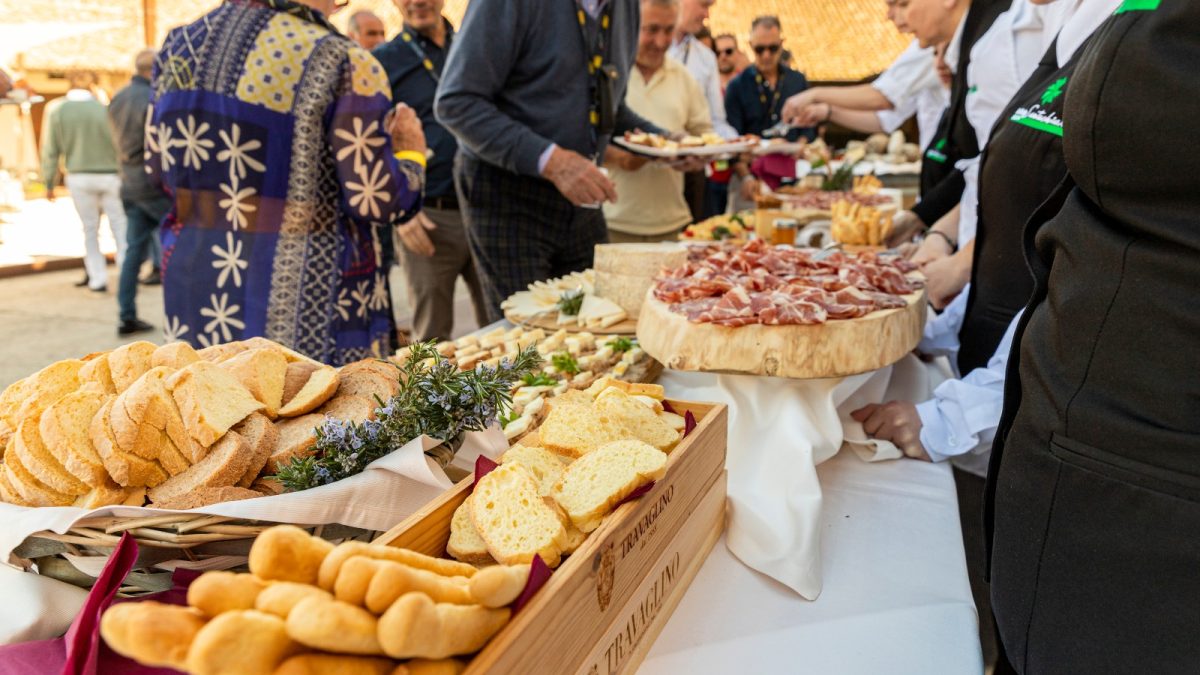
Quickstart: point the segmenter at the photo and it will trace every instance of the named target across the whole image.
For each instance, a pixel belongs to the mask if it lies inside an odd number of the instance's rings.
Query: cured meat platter
[[[906,262],[869,252],[821,254],[813,250],[770,246],[758,239],[743,246],[729,244],[695,248],[688,264],[660,275],[644,302],[637,336],[643,349],[670,369],[738,373],[806,379],[840,377],[874,370],[894,363],[914,348],[921,338],[926,312],[926,297],[921,276]]]

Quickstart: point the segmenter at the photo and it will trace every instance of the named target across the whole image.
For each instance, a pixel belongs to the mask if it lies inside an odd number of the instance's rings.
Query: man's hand
[[[885,245],[889,247],[896,247],[911,241],[926,226],[913,211],[905,210],[895,214],[892,222],[893,226],[892,230],[886,239]]]
[[[944,237],[938,236],[926,236],[910,260],[915,265],[922,267],[932,262],[952,255],[954,252]]]
[[[417,214],[407,222],[398,227],[401,240],[404,246],[413,253],[425,257],[431,257],[437,252],[427,232],[437,228],[436,224],[422,212]]]
[[[923,274],[927,277],[926,288],[930,304],[937,309],[942,309],[950,303],[963,289],[969,281],[972,261],[963,250],[953,255],[944,257],[931,262],[922,267]]]
[[[894,401],[884,404],[872,404],[851,413],[851,417],[862,424],[865,432],[871,437],[892,442],[908,457],[928,461],[932,461],[920,440],[920,432],[923,426],[915,405],[909,402]]]
[[[782,108],[781,119],[791,124],[802,126],[810,126],[795,120],[800,119],[804,109],[818,102],[815,89],[809,89],[789,97]]]
[[[740,193],[742,199],[748,201],[754,201],[755,196],[759,194],[759,180],[752,175],[747,175],[741,184]]]
[[[594,163],[575,152],[555,146],[543,171],[543,176],[552,182],[559,191],[575,206],[593,206],[606,201],[617,202],[617,196],[614,184]]]
[[[397,152],[406,151],[414,151],[424,155],[427,149],[426,141],[421,122],[412,108],[403,103],[398,103],[385,120],[385,128],[392,138],[393,151]]]

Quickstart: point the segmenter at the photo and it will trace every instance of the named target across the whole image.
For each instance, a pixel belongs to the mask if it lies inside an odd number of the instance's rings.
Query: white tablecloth
[[[975,609],[967,579],[953,482],[949,466],[910,461],[866,463],[851,453],[842,453],[816,469],[824,494],[821,558],[825,586],[817,601],[807,601],[787,587],[741,564],[720,540],[638,671],[643,675],[738,673],[761,675],[778,673],[926,675],[982,673],[983,669]]]

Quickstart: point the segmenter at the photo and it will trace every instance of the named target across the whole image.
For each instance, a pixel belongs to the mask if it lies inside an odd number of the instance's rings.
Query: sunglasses
[[[753,47],[754,52],[761,56],[764,52],[768,52],[772,54],[778,53],[782,48],[781,44],[773,44],[769,45],[757,45]]]
[[[726,57],[731,56],[735,53],[736,49],[734,48],[724,48],[726,49],[721,49],[716,52],[718,56],[724,56]]]

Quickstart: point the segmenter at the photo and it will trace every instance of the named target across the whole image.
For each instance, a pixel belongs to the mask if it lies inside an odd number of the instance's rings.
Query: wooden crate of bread
[[[680,416],[691,412],[699,424],[670,454],[664,476],[645,494],[616,508],[565,560],[531,601],[470,661],[465,673],[634,673],[719,536],[724,527],[727,411],[724,405],[671,401],[667,402]],[[429,555],[446,558],[454,515],[472,493],[473,481],[470,477],[378,539],[377,543],[414,550]],[[532,436],[527,443],[541,441]]]

